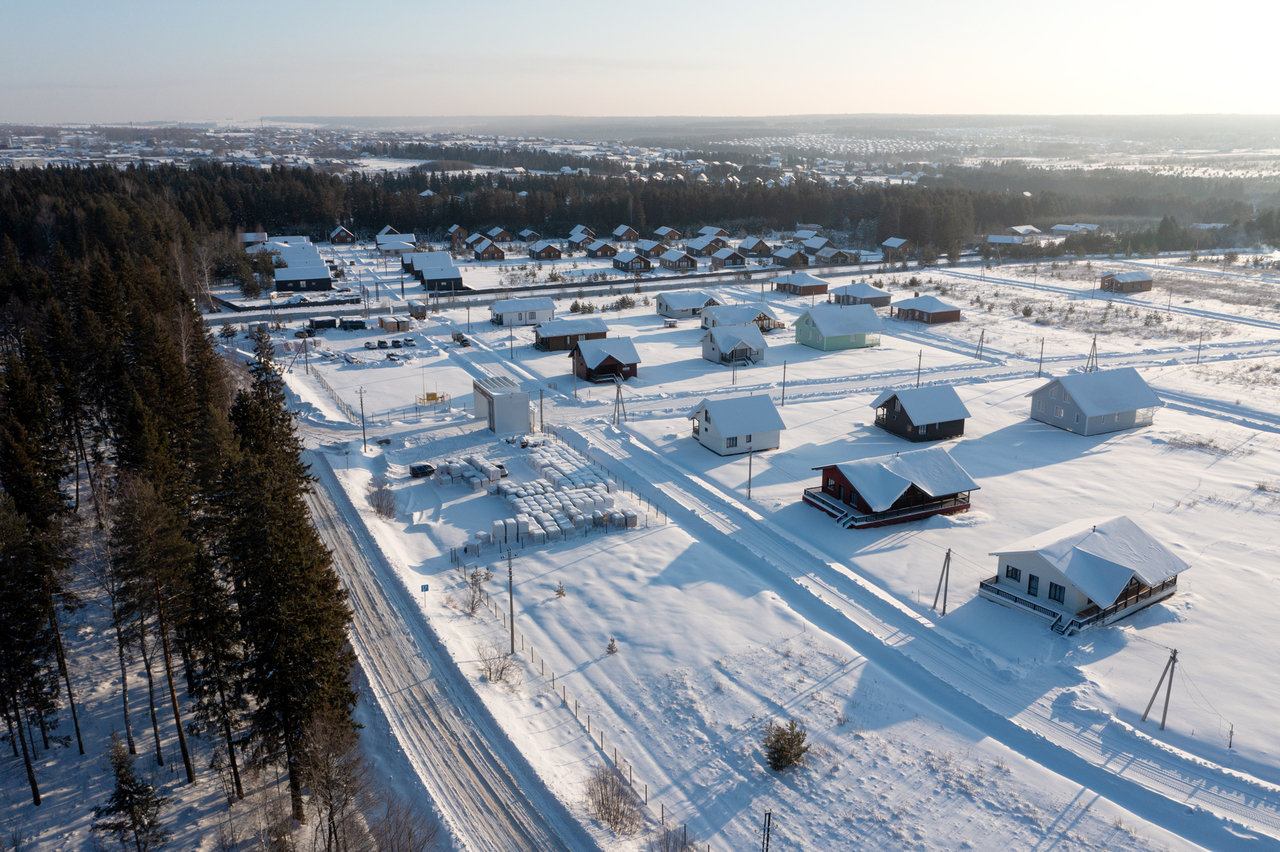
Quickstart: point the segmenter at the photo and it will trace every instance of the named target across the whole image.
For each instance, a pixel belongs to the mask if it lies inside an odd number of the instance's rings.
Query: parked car
[[[436,466],[432,464],[424,462],[416,462],[410,464],[409,469],[410,476],[416,478],[420,478],[433,476],[436,471]]]
[[[458,342],[460,346],[465,347],[469,347],[471,344],[469,340],[465,336],[461,336]]]
[[[503,463],[494,463],[493,467],[499,470],[500,474],[500,478],[505,478],[510,474]]]
[[[403,340],[403,344],[405,347],[414,348],[418,345],[414,339],[410,338],[406,338]]]
[[[403,348],[403,344],[402,340],[398,339],[391,339],[390,344],[392,348]]]
[[[364,346],[366,349],[373,350],[378,348],[376,343],[373,340],[364,342]]]
[[[302,338],[304,339],[308,337],[306,330],[299,330],[294,333],[295,338]]]
[[[385,339],[379,339],[377,342],[377,348],[381,349],[385,349],[389,348],[389,342]]]

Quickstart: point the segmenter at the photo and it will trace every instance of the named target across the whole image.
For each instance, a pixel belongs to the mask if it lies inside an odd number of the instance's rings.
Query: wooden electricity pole
[[[1165,729],[1167,715],[1170,699],[1174,672],[1177,661],[1177,650],[1173,649],[1144,713],[1141,720],[1145,722],[1163,684],[1167,674],[1168,680],[1159,730]]]
[[[947,605],[947,594],[949,587],[949,570],[951,559],[951,549],[948,547],[944,561],[932,607],[933,611],[937,611],[939,596],[941,596],[942,602],[942,608],[941,615],[945,617]]]
[[[923,350],[920,350],[918,361],[918,366],[916,387],[919,388],[921,379],[922,364]]]
[[[1040,355],[1037,373],[1037,378],[1041,378],[1042,374],[1043,360],[1044,353],[1045,339],[1042,337],[1040,352]]]
[[[985,329],[982,329],[980,335],[980,339],[977,345],[975,357],[978,360],[982,360],[982,357],[985,339]]]
[[[508,547],[509,602],[510,610],[509,624],[510,628],[510,652],[513,656],[515,652],[514,602],[513,581],[513,566],[512,551]]]
[[[784,359],[783,372],[781,406],[785,407],[786,379],[787,363]]]

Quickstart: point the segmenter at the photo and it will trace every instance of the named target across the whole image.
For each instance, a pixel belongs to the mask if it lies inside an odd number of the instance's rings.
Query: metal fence
[[[327,382],[319,370],[311,372],[315,376],[321,385],[335,402],[341,412],[353,423],[359,423],[359,418],[356,413]]]

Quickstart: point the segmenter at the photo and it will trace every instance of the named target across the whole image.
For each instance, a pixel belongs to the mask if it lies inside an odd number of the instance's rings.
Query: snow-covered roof
[[[753,251],[762,243],[768,245],[764,240],[758,237],[749,236],[740,243],[740,250]]]
[[[300,281],[304,280],[308,281],[331,278],[327,266],[321,265],[299,265],[286,268],[279,268],[274,271],[274,278],[276,282]]]
[[[767,348],[767,344],[758,326],[753,323],[748,322],[739,324],[726,325],[722,324],[709,329],[699,341],[713,340],[722,352],[730,351],[743,344],[754,350],[763,350]]]
[[[595,240],[588,246],[588,250],[593,251],[598,251],[602,249],[611,247],[609,243],[605,240]]]
[[[882,242],[882,247],[893,249],[894,248],[899,248],[908,243],[907,240],[900,238],[889,238]]]
[[[840,255],[848,256],[846,252],[833,246],[829,246],[819,250],[816,257],[823,259],[830,258]]]
[[[415,240],[414,235],[410,234],[389,233],[376,236],[376,245],[380,247],[397,244],[406,243],[412,244]]]
[[[488,236],[492,238],[496,238],[502,234],[506,233],[504,229],[498,226],[495,226],[486,232]]]
[[[796,255],[803,253],[802,249],[797,248],[793,246],[785,246],[773,252],[773,257],[775,258],[784,260]]]
[[[432,251],[430,252],[419,252],[409,255],[410,266],[415,270],[421,270],[427,268],[439,268],[453,265],[453,257],[446,251]]]
[[[679,292],[662,293],[656,298],[670,308],[676,310],[696,309],[720,304],[715,297],[704,291],[677,291]]]
[[[377,237],[383,237],[389,235],[397,235],[399,232],[389,225],[386,225],[378,232]]]
[[[878,333],[884,330],[882,322],[872,305],[856,305],[846,306],[822,303],[805,310],[797,321],[797,327],[803,325],[807,317],[824,337]]]
[[[451,263],[444,265],[437,265],[417,267],[416,272],[421,275],[424,283],[429,281],[461,279],[462,275],[461,270]]]
[[[997,244],[1020,245],[1023,239],[1021,236],[1007,235],[988,235],[987,240],[987,244]]]
[[[1073,224],[1070,225],[1066,224],[1055,224],[1050,230],[1054,232],[1071,233],[1075,233],[1081,230],[1080,226]]]
[[[580,225],[575,225],[571,231],[571,236],[580,234],[588,232],[586,226],[578,224]]]
[[[892,308],[905,309],[921,311],[927,313],[935,313],[960,310],[958,306],[952,305],[941,300],[934,296],[928,295],[906,299],[892,303]]]
[[[813,230],[797,230],[794,235],[794,239],[803,242],[814,238],[818,236],[817,232]]]
[[[1118,283],[1136,283],[1153,281],[1153,277],[1149,272],[1139,271],[1127,271],[1123,272],[1110,273],[1103,276],[1103,280],[1110,279]]]
[[[828,291],[833,295],[847,296],[861,299],[874,298],[884,298],[891,294],[864,281],[859,281]]]
[[[972,416],[953,387],[949,385],[930,386],[882,392],[870,406],[877,409],[896,397],[912,423],[919,425],[941,423],[968,418]]]
[[[536,332],[539,337],[551,337],[602,332],[607,332],[608,328],[604,320],[596,317],[573,317],[553,320],[539,324],[536,328]]]
[[[665,252],[661,257],[662,260],[672,261],[676,261],[682,258],[688,258],[693,261],[692,257],[682,250],[673,248]]]
[[[554,301],[548,297],[533,297],[529,298],[520,298],[504,300],[496,302],[490,307],[493,314],[501,314],[513,312],[554,310],[555,306]]]
[[[539,252],[547,248],[557,248],[551,241],[545,240],[541,240],[529,246],[531,251]]]
[[[826,247],[830,244],[830,240],[824,237],[814,237],[803,242],[803,247],[816,251]]]
[[[990,555],[1003,556],[1020,553],[1035,553],[1050,563],[1096,603],[1106,606],[1114,602],[1135,574],[1148,587],[1163,582],[1190,568],[1187,563],[1140,528],[1125,515],[1107,518],[1075,520],[993,551]]]
[[[785,430],[786,426],[768,394],[760,394],[714,400],[704,399],[687,415],[687,419],[695,419],[705,410],[721,435],[751,434]]]
[[[978,490],[979,486],[943,447],[936,446],[923,449],[843,463],[835,465],[871,508],[875,512],[888,510],[913,484],[927,495],[935,498],[957,493]],[[833,465],[824,465],[813,469],[820,470]]]
[[[688,248],[692,249],[701,250],[708,248],[715,243],[716,236],[702,236],[688,241]]]
[[[1056,384],[1061,385],[1084,414],[1088,417],[1162,406],[1163,402],[1133,367],[1123,367],[1110,370],[1068,374],[1054,379],[1025,396],[1032,396]]]
[[[775,321],[779,319],[776,313],[770,305],[763,303],[746,303],[733,305],[718,305],[710,307],[703,311],[703,316],[710,318],[720,325],[731,325],[752,322],[762,313]]]
[[[620,225],[612,232],[614,236],[619,238],[634,230],[629,225]]]
[[[630,263],[635,260],[647,260],[647,259],[633,251],[625,250],[617,253],[615,260],[625,265]]]
[[[636,243],[638,249],[645,251],[651,251],[663,245],[665,245],[659,241],[653,240],[641,240]]]
[[[1021,225],[1017,226],[1010,226],[1007,230],[1013,233],[1024,236],[1042,233],[1038,228],[1030,225]]]
[[[538,235],[538,232],[527,228],[520,231],[518,235],[522,238],[526,238]]]
[[[351,232],[346,228],[342,226],[338,226],[332,231],[329,236],[330,240],[339,235],[345,233],[350,234]]]
[[[594,370],[610,356],[622,364],[637,364],[641,362],[631,337],[620,337],[616,338],[597,340],[580,340],[575,345],[587,367]]]
[[[680,233],[673,228],[667,226],[663,226],[655,229],[655,233],[659,235],[664,237],[670,234],[677,233]]]
[[[723,236],[723,229],[716,226],[705,226],[699,229],[699,234],[706,236]]]
[[[450,234],[465,230],[460,225],[454,224],[449,227],[448,232]]]
[[[495,246],[494,242],[487,238],[481,240],[476,242],[472,247],[475,252],[482,253]]]
[[[732,257],[737,257],[743,260],[743,256],[737,251],[730,248],[726,248],[716,251],[712,256],[717,259],[726,260]]]

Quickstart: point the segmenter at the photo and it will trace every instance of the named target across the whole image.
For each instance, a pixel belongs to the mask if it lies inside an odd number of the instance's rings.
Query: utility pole
[[[941,595],[942,603],[942,608],[941,615],[945,617],[947,605],[947,594],[949,587],[949,569],[951,561],[951,549],[948,547],[944,561],[932,608],[935,612],[937,608],[939,595]]]
[[[1144,713],[1141,720],[1145,722],[1167,675],[1168,681],[1159,731],[1164,730],[1167,716],[1173,680],[1173,676],[1177,661],[1177,650],[1173,649]]]
[[[471,333],[472,329],[471,326],[470,309],[471,307],[469,303],[466,305],[467,317],[467,323],[468,333]]]
[[[509,328],[509,359],[514,361],[514,347],[513,332],[513,328]]]
[[[772,815],[771,811],[766,811],[761,831],[762,837],[762,852],[769,852]]]
[[[1045,340],[1042,336],[1039,363],[1037,373],[1037,378],[1041,378],[1042,374],[1043,360],[1044,352]]]
[[[754,448],[749,451],[749,470],[748,479],[747,498],[750,502],[751,496],[753,459]]]
[[[544,432],[544,408],[543,389],[539,388],[539,431],[540,433]]]
[[[1095,333],[1086,365],[1085,372],[1098,371],[1096,338],[1097,336]]]
[[[1198,347],[1197,354],[1196,365],[1199,365],[1200,361],[1203,344],[1203,330],[1200,334]]]
[[[982,356],[985,338],[985,329],[982,329],[980,335],[980,339],[977,346],[975,357],[978,360],[982,360]]]
[[[923,350],[920,350],[918,361],[918,366],[916,387],[919,388],[921,379],[922,363]]]
[[[781,403],[782,407],[785,407],[786,381],[787,363],[784,359],[783,371],[782,390],[782,396]]]
[[[514,601],[513,580],[513,564],[512,551],[508,548],[509,601],[510,611],[509,626],[510,624],[510,654],[515,655]]]
[[[366,391],[362,386],[356,391],[360,398],[361,410],[362,440],[363,447],[362,452],[367,452],[367,437],[365,425],[364,402],[364,396]]]

